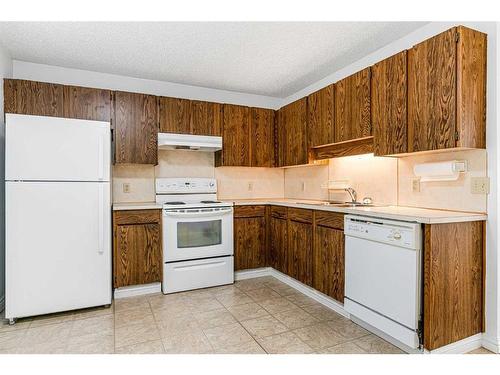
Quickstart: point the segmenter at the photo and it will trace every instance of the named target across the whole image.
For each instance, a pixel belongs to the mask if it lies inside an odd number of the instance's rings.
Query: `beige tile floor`
[[[272,277],[263,277],[236,282],[232,285],[167,295],[157,294],[115,300],[111,308],[96,308],[19,320],[15,325],[10,326],[4,321],[0,327],[0,353],[115,353],[119,354],[204,353],[278,354],[283,353],[353,354],[366,353],[402,353],[399,349],[283,283]]]

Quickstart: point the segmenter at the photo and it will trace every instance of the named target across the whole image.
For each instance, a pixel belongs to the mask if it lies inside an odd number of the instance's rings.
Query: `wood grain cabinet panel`
[[[82,119],[87,120],[104,121],[111,122],[111,104],[112,92],[109,90],[75,86],[64,86],[64,117]]]
[[[25,80],[4,79],[4,112],[8,113],[32,115],[45,116],[64,117],[64,102],[63,85]]]
[[[250,111],[249,107],[234,105],[224,104],[223,109],[223,150],[216,159],[216,166],[250,166]]]
[[[345,267],[344,262],[345,257],[344,238],[344,234],[342,230],[316,225],[315,230],[313,257],[313,287],[319,291],[335,299],[341,303],[344,301],[344,271]]]
[[[307,285],[312,286],[313,284],[312,259],[313,245],[313,224],[302,222],[288,219],[288,275]]]
[[[157,164],[157,139],[158,129],[157,106],[157,99],[155,96],[117,91],[114,96],[114,111],[115,137],[115,163]]]
[[[191,133],[190,123],[191,109],[191,101],[186,99],[173,98],[169,97],[159,97],[159,131],[166,133],[187,134]]]
[[[288,227],[286,219],[270,216],[270,222],[269,237],[270,235],[269,262],[270,266],[285,274],[288,274]]]
[[[423,336],[425,349],[432,350],[476,334],[483,330],[484,256],[484,240],[485,222],[464,222],[466,223],[434,224],[425,226],[424,243],[424,329]]]
[[[456,66],[457,62],[456,51],[457,38],[456,29],[454,28],[447,31],[416,45],[408,51],[408,133],[409,141],[408,152],[434,150],[455,147],[456,115]]]
[[[234,264],[235,270],[239,270],[257,268],[266,266],[267,260],[267,256],[266,252],[267,242],[266,211],[265,206],[243,206],[239,207],[235,207],[234,224]]]
[[[476,148],[486,148],[486,78],[487,74],[486,70],[487,54],[487,35],[478,31],[461,26],[457,27],[458,40],[457,49],[457,130],[458,136],[457,147]]]
[[[407,132],[407,52],[403,51],[372,66],[371,91],[371,103],[374,144],[374,154],[378,156],[403,153],[407,152],[408,141]]]
[[[369,67],[337,82],[335,85],[335,127],[334,134],[335,142],[339,142],[366,137],[371,135],[371,87],[370,83],[371,71]]]
[[[308,146],[313,147],[333,143],[335,142],[334,133],[334,107],[335,103],[334,98],[334,86],[333,84],[309,95],[307,100],[308,116]]]
[[[250,151],[251,155],[250,166],[255,167],[274,167],[274,110],[261,108],[250,108],[250,115],[251,122],[250,131]]]
[[[145,284],[155,282],[160,282],[162,279],[162,265],[161,224],[161,210],[155,210],[142,217],[144,211],[114,211],[114,218],[113,284],[115,288],[126,286]]]
[[[195,135],[218,136],[222,136],[222,104],[203,101],[196,101],[192,100],[190,106],[190,114],[189,133]]]
[[[307,164],[308,160],[307,122],[307,96],[283,107],[279,110],[278,125],[278,140],[279,144],[278,148],[280,155],[278,161],[279,166],[289,166]]]

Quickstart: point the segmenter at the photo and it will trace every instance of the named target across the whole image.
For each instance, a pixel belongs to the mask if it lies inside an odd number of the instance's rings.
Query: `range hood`
[[[163,150],[193,150],[211,152],[222,150],[222,137],[216,136],[205,136],[169,133],[158,133],[158,149]]]

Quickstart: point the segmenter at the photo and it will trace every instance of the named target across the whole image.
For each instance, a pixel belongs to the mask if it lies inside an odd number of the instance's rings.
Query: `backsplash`
[[[277,168],[260,168],[238,167],[221,167],[215,169],[215,174],[218,184],[218,195],[219,199],[241,199],[264,198],[284,198],[284,170]]]
[[[350,187],[356,190],[359,202],[365,197],[370,197],[375,204],[396,205],[398,202],[398,159],[385,157],[376,157],[370,154],[361,155],[337,158],[329,160],[329,180],[338,181],[348,181]],[[347,192],[339,191],[330,191],[330,200],[343,201],[349,201],[350,197]]]
[[[328,200],[328,191],[322,187],[328,180],[329,169],[327,165],[318,165],[316,166],[309,166],[288,168],[284,170],[284,197],[297,199]]]
[[[471,177],[485,177],[487,174],[487,155],[486,150],[467,150],[463,151],[455,151],[440,153],[413,155],[399,159],[398,177],[399,191],[399,205],[427,208],[434,208],[465,211],[476,212],[487,212],[487,196],[484,194],[475,194],[471,193]],[[468,171],[460,174],[459,180],[453,181],[431,182],[420,182],[420,191],[413,191],[412,186],[412,179],[415,177],[413,173],[413,165],[421,163],[447,161],[453,160],[466,160],[468,164]]]
[[[347,180],[358,194],[358,201],[365,197],[371,197],[375,204],[395,205],[477,212],[487,212],[487,196],[483,194],[471,194],[471,177],[482,177],[487,175],[486,163],[487,159],[486,150],[467,150],[407,156],[402,158],[375,157],[371,154],[330,159],[328,165],[307,166],[282,169],[278,168],[214,167],[214,153],[183,151],[159,151],[158,166],[124,165],[113,166],[113,203],[155,201],[155,177],[204,177],[217,179],[220,199],[281,198],[346,201],[350,199],[347,193],[340,191],[328,191],[322,187],[328,180],[338,181]],[[421,182],[419,191],[412,191],[413,165],[420,163],[443,161],[448,160],[468,160],[468,172],[462,173],[457,181],[437,182]],[[128,184],[130,191],[125,193],[123,187],[124,183]]]

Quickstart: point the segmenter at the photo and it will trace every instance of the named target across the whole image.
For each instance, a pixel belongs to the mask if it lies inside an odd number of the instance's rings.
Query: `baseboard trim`
[[[488,337],[483,334],[482,341],[482,347],[487,348],[485,349],[489,350],[494,353],[500,354],[500,338],[496,338],[498,339]]]
[[[156,283],[137,285],[118,288],[114,289],[114,299],[126,298],[129,297],[143,295],[151,294],[161,292],[161,283]]]
[[[436,354],[464,354],[471,351],[482,347],[482,333],[478,333],[478,334],[471,336],[453,343],[444,346],[431,351],[425,351],[425,353]]]
[[[235,281],[266,276],[272,276],[277,279],[327,307],[333,310],[339,314],[348,318],[350,318],[350,314],[345,311],[342,304],[314,289],[298,281],[289,276],[282,273],[271,267],[267,267],[263,268],[253,269],[248,270],[238,271],[235,272]]]
[[[235,272],[234,277],[235,281],[261,277],[267,276],[271,276],[271,273],[273,269],[270,267],[265,267],[263,268],[251,269],[247,270],[237,271]]]

